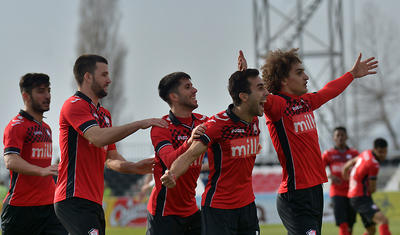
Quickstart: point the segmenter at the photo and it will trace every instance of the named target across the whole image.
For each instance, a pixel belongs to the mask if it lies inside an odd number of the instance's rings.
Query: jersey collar
[[[174,115],[172,111],[170,109],[169,114],[169,118],[174,125],[181,125],[186,127],[190,129],[193,129],[195,124],[195,120],[197,119],[193,114],[192,112],[192,124],[193,125],[189,126],[180,122],[178,118]]]
[[[100,109],[101,104],[100,106],[100,101],[97,105],[97,106],[93,103],[91,99],[83,93],[79,91],[78,91],[73,95],[83,99],[84,100],[91,104],[98,109],[99,107]]]
[[[19,113],[21,116],[31,121],[33,121],[39,124],[41,124],[39,121],[35,120],[33,116],[32,116],[28,113],[25,111],[21,109]]]
[[[232,111],[234,107],[234,104],[230,104],[227,109],[226,112],[228,116],[231,120],[235,122],[239,122],[239,121],[247,125],[251,124],[241,119]]]

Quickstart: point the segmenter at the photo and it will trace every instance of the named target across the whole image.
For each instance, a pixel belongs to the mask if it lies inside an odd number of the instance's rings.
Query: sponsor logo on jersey
[[[299,134],[314,131],[316,130],[316,123],[314,118],[312,114],[310,113],[305,113],[301,114],[293,116],[294,130],[297,134]]]
[[[38,142],[40,143],[32,143],[32,153],[31,158],[34,159],[51,159],[52,157],[52,143]]]
[[[42,131],[36,131],[35,130],[34,135],[43,135]]]
[[[177,140],[179,141],[180,140],[187,140],[188,138],[188,136],[177,136]]]
[[[337,162],[337,163],[332,165],[331,171],[337,173],[341,173],[343,168],[344,164],[343,162]]]
[[[74,100],[71,100],[71,103],[74,103],[82,99],[78,98],[75,98]]]
[[[304,107],[301,105],[296,105],[298,106],[294,106],[293,105],[292,110],[295,111],[302,109]]]
[[[237,128],[239,129],[233,129],[232,128],[231,133],[245,133],[245,130],[241,128]]]
[[[231,151],[232,157],[240,157],[244,158],[247,157],[254,156],[260,152],[261,148],[261,146],[259,142],[259,136],[254,136],[256,137],[247,137],[238,139],[234,139],[230,141]]]

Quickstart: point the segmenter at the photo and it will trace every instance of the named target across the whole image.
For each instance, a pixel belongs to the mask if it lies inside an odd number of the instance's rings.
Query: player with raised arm
[[[321,155],[316,124],[313,111],[317,109],[325,103],[342,93],[353,80],[371,74],[375,74],[378,62],[372,57],[361,62],[361,53],[351,70],[339,78],[329,82],[319,91],[312,93],[307,93],[307,82],[309,78],[306,74],[302,62],[297,53],[297,49],[292,49],[288,51],[283,51],[279,49],[268,53],[265,64],[262,68],[262,74],[267,90],[271,93],[267,98],[264,109],[270,136],[282,167],[282,181],[278,190],[277,205],[278,213],[289,235],[308,234],[321,234],[323,207],[323,195],[322,184],[327,182],[327,178]],[[241,52],[239,60],[244,61],[240,64],[246,65],[245,58]]]
[[[206,130],[199,140],[193,142],[189,149],[174,161],[170,169],[166,171],[161,180],[166,187],[174,187],[189,168],[192,163],[198,160],[207,150],[210,172],[209,180],[202,196],[202,235],[238,234],[259,234],[259,227],[255,202],[255,198],[252,187],[252,175],[256,154],[260,151],[258,117],[263,114],[264,104],[266,100],[267,92],[257,69],[246,69],[232,74],[229,80],[228,89],[233,101],[226,110],[219,113],[210,118],[204,125]]]

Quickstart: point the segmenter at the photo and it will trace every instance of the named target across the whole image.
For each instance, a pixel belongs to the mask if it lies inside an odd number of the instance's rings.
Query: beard
[[[101,87],[99,83],[98,84],[94,78],[93,81],[91,88],[92,90],[99,99],[100,97],[100,99],[106,96],[107,96],[107,92]]]
[[[198,106],[199,105],[188,100],[182,100],[181,105],[188,108],[193,110],[197,108]]]
[[[43,108],[40,103],[35,101],[35,100],[32,99],[32,109],[34,112],[43,114],[44,112],[49,110],[49,108]]]

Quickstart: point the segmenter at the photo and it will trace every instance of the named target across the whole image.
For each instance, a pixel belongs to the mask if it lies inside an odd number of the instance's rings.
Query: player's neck
[[[346,146],[348,145],[338,145],[340,146],[335,146],[335,147],[338,151],[342,152],[346,151],[348,147]]]
[[[97,107],[99,100],[98,96],[91,90],[93,89],[88,89],[84,87],[79,87],[78,90],[79,91],[85,95],[90,98],[94,105]]]
[[[254,116],[255,115],[251,115],[246,108],[242,105],[240,106],[234,106],[232,110],[232,112],[242,120],[247,122],[249,123],[253,120]]]
[[[192,116],[192,111],[194,110],[190,109],[181,107],[172,106],[171,108],[171,112],[177,117],[183,118],[187,118]]]
[[[36,121],[41,122],[42,122],[43,118],[43,113],[34,111],[31,107],[28,107],[26,105],[24,111],[33,117]]]

